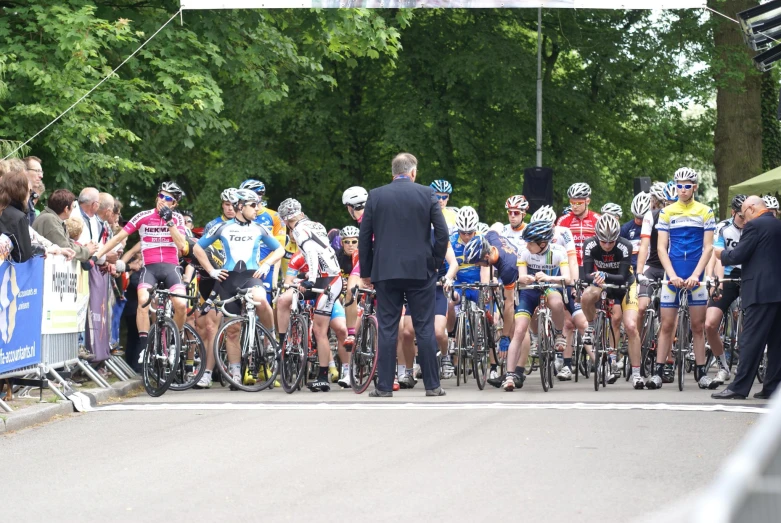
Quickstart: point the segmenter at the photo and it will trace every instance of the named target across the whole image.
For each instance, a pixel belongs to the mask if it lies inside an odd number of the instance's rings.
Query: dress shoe
[[[390,391],[383,391],[376,389],[369,393],[369,397],[382,397],[380,398],[392,397],[393,393]]]
[[[760,391],[754,394],[752,398],[757,399],[765,400],[770,398],[772,393],[768,392],[763,389],[763,390]]]
[[[728,388],[725,388],[722,392],[714,393],[710,396],[714,399],[724,400],[727,399],[738,399],[742,400],[746,399],[746,396],[737,393],[732,391]]]
[[[437,388],[432,390],[426,390],[426,396],[445,396],[446,392],[440,387]]]

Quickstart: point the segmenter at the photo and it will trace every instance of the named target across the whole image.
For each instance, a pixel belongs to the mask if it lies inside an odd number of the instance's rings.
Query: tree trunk
[[[717,85],[717,118],[714,141],[715,148],[714,160],[719,197],[719,214],[723,219],[729,207],[728,194],[730,186],[760,174],[762,169],[761,75],[753,66],[752,58],[754,53],[743,42],[740,29],[736,24],[714,14],[715,60],[713,66],[713,75]],[[708,5],[731,17],[737,13],[759,4],[756,0],[733,0],[721,1],[709,0]]]

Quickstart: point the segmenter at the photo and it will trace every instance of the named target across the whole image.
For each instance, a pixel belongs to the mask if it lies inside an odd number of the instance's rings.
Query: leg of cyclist
[[[641,359],[641,343],[638,325],[639,314],[638,310],[637,285],[633,284],[627,292],[622,304],[623,310],[623,321],[624,329],[628,339],[628,349],[631,366],[633,387],[636,389],[641,389],[645,386],[640,373]]]
[[[357,313],[358,302],[357,299],[353,299],[353,301],[350,305],[345,307],[346,325],[348,326],[347,337],[344,344],[351,349],[354,344],[355,334],[357,327],[359,323]],[[349,301],[353,287],[360,286],[360,275],[354,270],[347,279],[347,284],[345,302]]]
[[[739,295],[739,286],[733,282],[724,282],[720,299],[716,300],[710,299],[706,313],[705,326],[706,337],[714,357],[717,360],[718,370],[715,377],[711,383],[711,388],[716,388],[730,379],[729,367],[726,356],[723,342],[719,333],[719,328],[725,314],[730,314],[729,309],[732,303]]]
[[[518,293],[518,303],[515,307],[514,331],[508,348],[507,363],[507,371],[501,387],[506,391],[512,391],[516,388],[522,388],[525,377],[525,365],[529,357],[530,345],[524,343],[532,315],[539,301],[540,291],[525,288]]]
[[[196,330],[201,337],[204,344],[206,354],[205,363],[206,369],[201,379],[196,386],[202,388],[210,388],[212,381],[212,371],[215,365],[214,351],[212,349],[215,337],[220,321],[220,315],[218,315],[216,310],[212,309],[207,314],[199,314],[196,324]]]
[[[144,352],[146,348],[148,340],[148,332],[150,327],[149,306],[142,307],[149,299],[150,294],[149,292],[150,286],[143,288],[139,285],[137,290],[138,300],[138,306],[136,316],[136,322],[139,333],[139,344],[138,342],[139,357],[138,362],[141,363],[144,357]]]
[[[397,371],[400,388],[408,389],[413,388],[416,382],[413,374],[413,370],[415,354],[415,347],[414,340],[415,336],[413,323],[411,318],[405,310],[405,315],[401,318],[400,325],[399,342],[400,348],[397,354]]]
[[[646,381],[646,387],[652,390],[661,388],[663,382],[664,368],[670,351],[672,346],[673,335],[676,325],[678,301],[677,290],[670,289],[669,286],[664,286],[662,290],[660,309],[660,327],[658,335],[657,354],[656,368],[652,376]]]
[[[330,385],[328,375],[331,352],[328,336],[328,330],[334,305],[341,293],[342,281],[340,276],[322,277],[317,279],[314,286],[315,289],[329,289],[329,293],[316,294],[314,321],[313,320],[313,333],[317,343],[319,366],[318,378],[307,386],[313,392],[321,391],[326,392],[330,391]]]
[[[710,388],[713,379],[706,375],[706,353],[704,327],[707,307],[703,304],[696,306],[690,306],[691,329],[696,368],[695,378],[698,382],[700,388]]]
[[[330,327],[334,334],[337,340],[337,353],[341,361],[341,370],[340,377],[337,382],[342,388],[350,388],[349,369],[350,354],[346,349],[344,343],[347,336],[347,326],[344,307],[337,301],[334,306],[331,316]]]

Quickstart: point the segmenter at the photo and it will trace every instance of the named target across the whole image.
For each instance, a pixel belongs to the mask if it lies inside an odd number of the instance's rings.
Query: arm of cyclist
[[[184,224],[181,220],[181,215],[177,215],[167,223],[172,238],[176,247],[180,250],[185,250],[187,247],[187,240],[184,231]]]
[[[699,278],[703,273],[710,258],[713,251],[713,237],[714,233],[713,230],[707,230],[704,232],[703,247],[703,251],[699,261],[694,271],[685,282],[687,288],[691,289],[697,287],[700,283]]]
[[[141,244],[140,242],[135,245],[129,250],[123,253],[122,258],[121,256],[121,261],[127,264],[131,261],[136,254],[140,252],[141,248]]]
[[[99,260],[107,253],[111,251],[125,239],[129,236],[128,232],[123,229],[112,238],[105,243],[93,256],[95,258]]]
[[[281,244],[272,236],[265,234],[261,234],[261,241],[268,247],[274,251],[264,259],[266,260],[260,265],[258,269],[252,276],[256,278],[264,278],[273,265],[274,265],[282,259],[285,251]]]
[[[744,228],[738,244],[735,248],[728,251],[724,250],[719,250],[720,260],[723,265],[741,265],[750,259],[754,252],[758,248],[759,238],[756,229],[749,221]]]
[[[618,274],[605,273],[604,278],[606,283],[616,285],[624,285],[630,280],[631,262],[631,257],[626,257],[620,262]]]
[[[684,282],[682,278],[678,277],[673,268],[668,254],[669,238],[669,233],[664,230],[658,230],[658,237],[657,252],[660,261],[670,282],[677,287],[681,287]]]
[[[526,258],[528,251],[524,250],[521,256],[518,267],[518,274],[519,272],[518,282],[523,285],[527,285],[532,283],[535,281],[535,277],[528,274],[528,267],[527,263],[528,261]]]
[[[449,293],[458,271],[458,262],[453,249],[449,242],[448,242],[445,259],[448,264],[448,269],[445,278],[445,285],[442,287],[446,294]]]
[[[193,247],[193,254],[206,272],[214,279],[220,281],[224,281],[229,275],[228,271],[223,269],[215,269],[211,263],[204,249],[219,239],[219,232],[221,225],[214,227],[203,235]]]

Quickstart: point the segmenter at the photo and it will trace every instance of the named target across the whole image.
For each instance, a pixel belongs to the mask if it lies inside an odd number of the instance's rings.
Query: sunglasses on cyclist
[[[349,245],[356,245],[358,244],[358,240],[342,240],[343,243]]]
[[[569,200],[570,205],[573,206],[579,206],[584,205],[586,204],[585,200],[576,200],[578,201],[573,200]]]
[[[449,195],[436,195],[436,198],[439,200],[447,200],[449,197]]]
[[[193,220],[188,218],[188,219],[185,220],[185,223],[188,224],[192,224],[193,222]]]
[[[364,204],[358,204],[354,205],[348,205],[348,207],[350,207],[354,210],[363,210],[365,206]]]
[[[257,202],[254,202],[250,203],[246,203],[245,205],[250,207],[253,208],[257,208],[258,203]]]
[[[518,216],[522,214],[522,211],[514,210],[508,210],[507,213],[508,215],[513,216]]]
[[[159,193],[158,196],[158,198],[170,203],[175,201],[175,198],[171,196],[165,195],[161,193]]]
[[[693,188],[693,184],[678,184],[676,185],[677,189],[684,189],[688,190]]]

